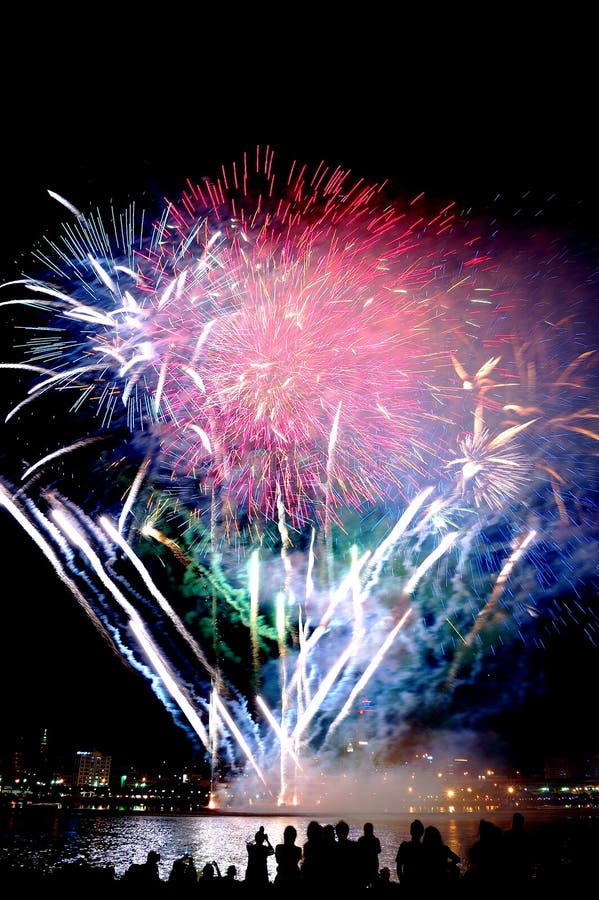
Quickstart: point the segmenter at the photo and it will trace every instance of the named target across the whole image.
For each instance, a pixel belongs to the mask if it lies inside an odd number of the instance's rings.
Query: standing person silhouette
[[[126,888],[126,892],[143,895],[149,900],[154,897],[162,896],[166,883],[161,881],[159,869],[160,855],[157,851],[151,850],[147,854],[146,862],[140,864],[134,863],[129,866],[121,879]]]
[[[246,847],[248,858],[245,876],[245,883],[248,888],[262,889],[270,884],[268,869],[268,858],[275,852],[264,829],[264,826],[260,826],[253,841],[246,843]]]
[[[357,842],[350,837],[350,825],[344,820],[339,820],[335,827],[337,841],[336,845],[334,871],[334,881],[341,890],[350,894],[355,887],[358,870],[357,849]]]
[[[512,887],[523,886],[532,879],[533,861],[531,838],[525,827],[523,814],[519,812],[513,812],[511,828],[503,831],[502,845],[504,873],[507,886]]]
[[[312,889],[317,892],[322,890],[322,885],[326,884],[329,873],[328,868],[331,860],[327,857],[327,847],[324,832],[324,827],[316,820],[311,820],[308,824],[306,830],[306,839],[302,848],[302,858],[300,871],[301,875],[302,891],[309,893]]]
[[[219,896],[225,900],[227,898],[242,897],[245,893],[243,881],[237,879],[237,868],[233,863],[227,867],[225,874],[222,878],[219,885]]]
[[[431,890],[447,892],[457,881],[460,875],[459,868],[460,857],[449,846],[444,843],[441,833],[435,826],[430,825],[425,828],[422,841],[423,851],[423,886]]]
[[[302,848],[295,843],[297,836],[297,829],[289,823],[285,828],[283,834],[283,842],[275,845],[275,859],[277,863],[277,868],[273,884],[277,889],[282,891],[289,896],[295,896],[299,889],[300,873],[300,863],[302,856]]]
[[[205,864],[202,869],[201,873],[198,878],[197,885],[199,889],[199,895],[206,898],[222,896],[222,887],[221,889],[222,876],[216,860]]]
[[[410,839],[401,842],[396,855],[396,869],[398,880],[404,892],[415,892],[422,879],[423,853],[422,840],[425,828],[421,820],[415,818],[410,825]]]
[[[167,880],[168,888],[168,893],[174,898],[181,898],[195,896],[197,889],[198,876],[193,857],[187,850],[182,856],[174,860]]]
[[[379,865],[379,856],[381,852],[381,846],[379,838],[374,834],[374,825],[370,822],[366,822],[363,827],[363,834],[358,838],[356,843],[358,874],[358,882],[362,888],[369,888],[378,882]]]
[[[503,833],[499,826],[489,820],[481,819],[479,823],[478,838],[470,847],[468,851],[465,879],[469,886],[474,884],[484,891],[488,888],[495,890],[503,882],[504,870],[504,850]]]

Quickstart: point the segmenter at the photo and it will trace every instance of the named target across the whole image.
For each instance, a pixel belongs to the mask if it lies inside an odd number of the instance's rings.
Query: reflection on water
[[[138,815],[80,811],[23,810],[4,815],[0,837],[0,861],[18,861],[19,865],[47,868],[81,857],[94,866],[113,865],[119,878],[132,862],[143,862],[150,848],[161,853],[160,874],[166,880],[173,861],[187,850],[194,856],[198,870],[207,862],[216,860],[223,874],[229,865],[236,864],[239,878],[244,878],[246,859],[245,843],[252,838],[259,825],[263,823],[273,845],[282,841],[285,826],[293,823],[298,833],[297,843],[301,845],[305,839],[306,828],[312,816],[169,815]],[[511,810],[490,813],[418,815],[426,825],[435,825],[440,829],[445,841],[465,862],[468,849],[476,839],[480,818],[485,816],[504,828],[511,822]],[[409,838],[409,825],[415,815],[371,817],[382,846],[379,864],[390,868],[395,878],[395,856],[400,841]],[[571,810],[536,811],[524,812],[528,828],[574,815]],[[360,837],[366,818],[354,815],[343,816],[350,825],[350,838]],[[337,821],[341,816],[317,817],[323,823]],[[274,876],[275,864],[272,857],[269,862],[271,881]]]

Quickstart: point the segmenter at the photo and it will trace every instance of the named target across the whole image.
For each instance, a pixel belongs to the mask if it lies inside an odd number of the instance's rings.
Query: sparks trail
[[[558,599],[595,576],[597,470],[596,351],[581,325],[583,314],[555,315],[546,293],[524,278],[516,281],[497,244],[456,217],[453,204],[427,215],[420,203],[390,201],[383,188],[321,164],[314,173],[296,165],[279,177],[270,150],[260,150],[214,180],[192,183],[178,202],[169,202],[150,228],[132,209],[112,217],[112,230],[55,195],[71,216],[60,236],[35,252],[46,273],[4,285],[6,314],[22,313],[29,336],[21,358],[0,365],[21,391],[7,410],[6,434],[27,433],[27,460],[15,449],[9,467],[21,475],[3,479],[0,502],[27,531],[112,647],[143,675],[213,766],[256,779],[258,793],[279,804],[305,798],[311,765],[328,753],[335,767],[357,735],[355,711],[365,690],[379,698],[367,718],[377,758],[389,758],[419,715],[461,726],[461,708],[451,700],[505,645],[542,643],[542,628],[567,615],[595,635],[596,613]],[[32,408],[57,417],[60,427],[33,435],[23,427]],[[493,709],[470,710],[469,726],[486,722]],[[548,283],[555,284],[552,259],[546,262]]]

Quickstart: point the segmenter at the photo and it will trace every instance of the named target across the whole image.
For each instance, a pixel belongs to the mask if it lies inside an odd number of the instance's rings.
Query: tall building
[[[75,761],[75,776],[74,781],[77,788],[87,789],[108,786],[109,783],[112,757],[104,755],[96,750],[92,751],[77,751]]]
[[[40,760],[44,765],[47,764],[48,758],[48,739],[47,728],[44,728],[42,735],[40,746]]]

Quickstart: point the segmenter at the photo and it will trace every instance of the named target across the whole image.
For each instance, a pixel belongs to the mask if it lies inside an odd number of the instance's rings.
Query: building
[[[104,755],[96,750],[91,751],[77,751],[75,759],[74,786],[79,789],[94,789],[100,787],[108,787],[109,783],[112,757]]]

